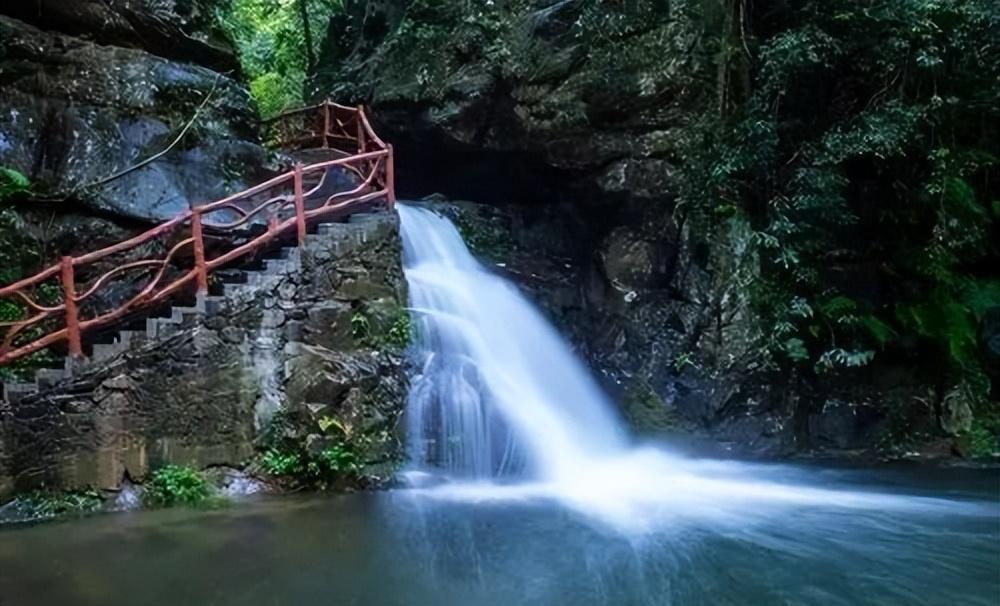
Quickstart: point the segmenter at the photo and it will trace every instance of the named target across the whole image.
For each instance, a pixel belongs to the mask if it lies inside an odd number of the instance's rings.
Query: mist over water
[[[790,508],[829,507],[849,510],[946,512],[990,516],[989,504],[876,492],[812,481],[804,474],[773,466],[757,466],[733,462],[691,460],[660,449],[632,445],[614,407],[559,334],[514,286],[479,263],[471,254],[452,222],[424,208],[400,205],[405,270],[418,329],[416,349],[419,371],[413,382],[408,407],[410,452],[413,475],[437,482],[419,492],[428,499],[477,502],[551,500],[626,532],[643,532],[669,526],[679,520],[711,519],[713,523],[742,525],[790,512]]]

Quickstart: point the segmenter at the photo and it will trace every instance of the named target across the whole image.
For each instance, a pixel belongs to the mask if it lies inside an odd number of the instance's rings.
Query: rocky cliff
[[[234,54],[226,39],[211,25],[211,3],[193,0],[175,1],[150,0],[143,2],[5,2],[0,11],[0,165],[22,171],[33,182],[35,207],[44,205],[57,213],[85,212],[110,217],[145,221],[160,220],[194,204],[216,199],[226,192],[260,179],[266,158],[258,140],[255,110],[241,82]]]
[[[745,282],[758,263],[735,224],[713,233],[697,226],[677,204],[677,172],[702,107],[725,102],[715,96],[715,77],[730,77],[705,60],[728,16],[707,6],[693,12],[685,8],[697,3],[542,1],[506,1],[467,5],[413,0],[402,2],[354,2],[332,19],[315,81],[322,95],[371,105],[385,135],[397,144],[401,190],[417,197],[439,190],[449,197],[493,204],[455,211],[471,242],[529,288],[571,336],[641,431],[659,434],[681,430],[707,434],[737,452],[765,455],[877,449],[897,425],[927,436],[941,435],[937,417],[949,414],[938,391],[905,365],[812,378],[780,372],[764,363],[756,344],[762,331],[746,298]],[[947,453],[948,440],[930,448]]]

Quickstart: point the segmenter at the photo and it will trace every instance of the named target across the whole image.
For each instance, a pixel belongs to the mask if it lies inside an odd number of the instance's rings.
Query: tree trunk
[[[298,0],[299,11],[301,15],[305,50],[306,66],[307,75],[313,74],[316,67],[316,57],[314,51],[313,39],[310,27],[307,0]]]

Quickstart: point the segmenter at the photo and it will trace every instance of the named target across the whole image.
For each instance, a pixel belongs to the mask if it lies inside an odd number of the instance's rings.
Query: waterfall
[[[420,370],[413,382],[408,409],[411,460],[418,469],[467,478],[526,477],[550,480],[563,476],[582,461],[619,452],[626,447],[622,425],[604,395],[561,337],[515,287],[480,264],[471,254],[452,222],[424,208],[400,206],[406,280],[409,286],[411,306],[418,319],[416,347]]]
[[[411,475],[439,477],[443,482],[418,491],[429,498],[467,501],[549,499],[626,532],[644,532],[691,516],[741,528],[767,517],[789,515],[791,507],[887,510],[954,510],[958,505],[943,500],[822,487],[808,474],[777,466],[753,465],[731,461],[690,460],[657,448],[632,446],[614,408],[561,337],[515,287],[480,264],[469,251],[452,222],[424,208],[399,205],[405,270],[417,331],[415,350],[419,369],[412,382],[407,412]]]

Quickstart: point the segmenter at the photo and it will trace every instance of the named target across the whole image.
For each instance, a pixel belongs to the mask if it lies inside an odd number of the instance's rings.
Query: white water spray
[[[401,211],[406,277],[409,284],[411,305],[419,316],[418,331],[423,367],[412,388],[409,411],[413,461],[423,467],[436,467],[452,475],[481,479],[513,475],[551,480],[572,472],[579,462],[596,456],[610,456],[627,448],[621,424],[596,384],[554,330],[514,287],[485,269],[471,255],[452,223],[428,210],[402,206]]]
[[[808,486],[799,478],[793,483],[776,481],[758,467],[729,462],[703,462],[687,460],[656,449],[631,447],[615,410],[566,343],[516,288],[475,261],[452,222],[426,209],[401,205],[399,209],[404,250],[404,267],[418,328],[417,349],[421,367],[412,385],[408,409],[410,456],[415,472],[445,477],[449,482],[426,492],[433,497],[469,500],[552,498],[588,515],[630,530],[644,530],[670,519],[695,516],[744,523],[760,515],[777,513],[783,506],[830,506],[852,508],[938,508],[950,502]]]

